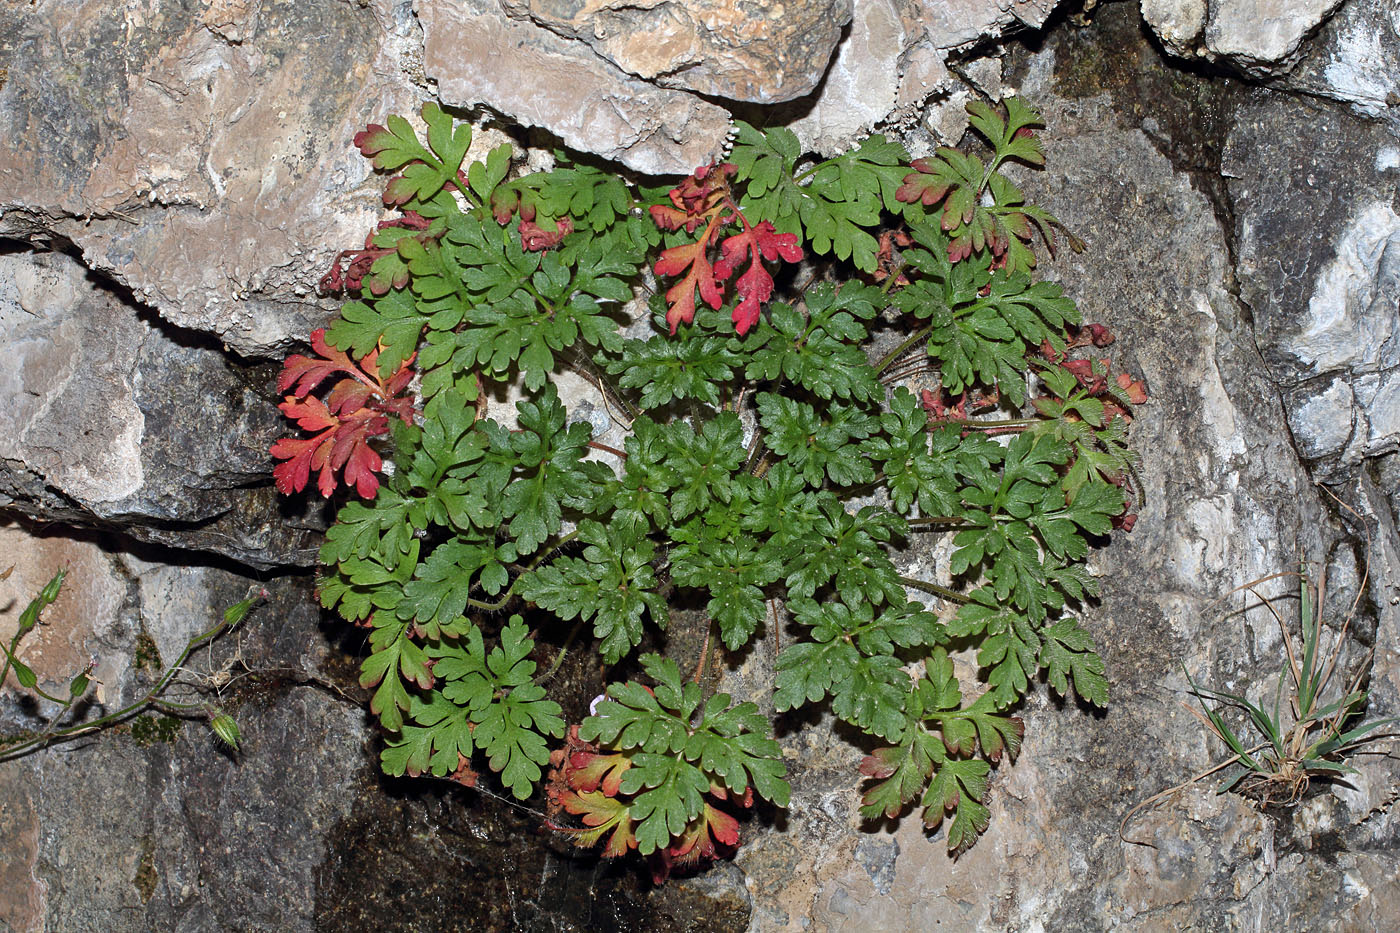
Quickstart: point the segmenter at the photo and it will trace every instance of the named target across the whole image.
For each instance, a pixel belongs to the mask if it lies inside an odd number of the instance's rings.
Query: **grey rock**
[[[203,336],[179,331],[141,314],[120,295],[101,285],[75,259],[60,253],[11,252],[0,256],[0,340],[11,362],[0,379],[11,402],[0,415],[0,505],[41,520],[71,522],[125,531],[142,540],[220,554],[254,566],[307,565],[314,562],[316,517],[298,518],[270,488],[268,445],[286,429],[271,402],[272,367],[241,368]]]
[[[1167,797],[1130,826],[1128,835],[1159,848],[1120,843],[1117,825],[1132,807],[1227,756],[1178,705],[1189,698],[1181,664],[1202,682],[1269,698],[1285,656],[1277,624],[1266,612],[1231,613],[1214,600],[1245,581],[1290,568],[1301,555],[1330,562],[1334,579],[1354,582],[1360,575],[1345,529],[1328,517],[1327,497],[1315,490],[1288,429],[1288,407],[1255,344],[1268,326],[1257,308],[1234,295],[1230,244],[1239,232],[1221,225],[1210,187],[1177,170],[1165,155],[1178,153],[1161,130],[1179,119],[1159,111],[1178,75],[1141,72],[1135,25],[1110,7],[1096,17],[1099,39],[1056,34],[1036,56],[1018,56],[1005,81],[1045,113],[1049,170],[1020,176],[1028,191],[1090,243],[1084,254],[1064,253],[1045,269],[1061,280],[1089,319],[1110,325],[1119,339],[1108,351],[1116,363],[1146,378],[1150,397],[1133,424],[1147,500],[1136,529],[1093,560],[1105,588],[1103,603],[1083,613],[1109,664],[1114,699],[1101,719],[1037,693],[1025,706],[1027,739],[1019,759],[996,773],[990,835],[954,863],[923,832],[916,807],[896,827],[860,827],[838,817],[843,772],[848,806],[855,796],[850,765],[816,735],[790,735],[785,741],[795,783],[786,835],[760,836],[737,859],[758,889],[778,892],[756,902],[754,929],[961,929],[1248,928],[1254,917],[1315,919],[1344,930],[1350,918],[1390,914],[1391,882],[1372,887],[1395,843],[1376,843],[1386,855],[1346,853],[1347,886],[1319,877],[1313,855],[1283,859],[1280,823],[1204,784]],[[1390,839],[1383,809],[1395,777],[1377,769],[1354,804],[1328,794],[1327,828],[1349,839]],[[1312,248],[1315,214],[1274,194],[1280,237],[1292,236],[1298,251]],[[1393,614],[1380,614],[1375,678],[1396,680]],[[871,846],[886,835],[899,846],[888,888],[870,868]],[[1306,173],[1276,165],[1258,169],[1304,183]],[[1209,87],[1197,86],[1182,95],[1209,110]],[[1295,332],[1282,298],[1276,304],[1280,332]],[[762,676],[762,661],[749,657],[739,677]],[[1348,649],[1340,665],[1356,671],[1363,652]],[[1376,691],[1377,716],[1390,709],[1388,687]],[[1356,146],[1354,127],[1338,133]]]
[[[1308,459],[1345,467],[1400,447],[1400,320],[1400,222],[1391,205],[1400,187],[1391,164],[1398,151],[1395,138],[1380,127],[1347,116],[1340,108],[1310,105],[1262,92],[1240,115],[1222,156],[1234,207],[1241,295],[1253,311],[1261,348],[1271,376],[1283,390],[1291,429]],[[1300,238],[1295,232],[1301,217],[1329,236]],[[1312,133],[1276,135],[1286,121],[1311,125]]]
[[[0,895],[0,922],[15,930],[45,929],[131,931],[312,930],[315,922],[315,873],[328,852],[331,834],[354,800],[353,789],[370,779],[364,717],[357,705],[315,685],[328,661],[324,643],[316,637],[317,616],[304,586],[283,587],[236,632],[191,658],[169,697],[189,702],[204,698],[236,716],[244,741],[237,756],[218,749],[204,725],[192,720],[153,743],[131,729],[110,731],[43,751],[0,767],[0,809],[17,832],[6,835],[12,884]],[[119,614],[140,619],[155,642],[184,641],[247,591],[249,581],[220,570],[160,570],[131,591]],[[149,672],[134,671],[109,681],[108,711],[113,710],[117,694],[137,690]],[[105,651],[130,657],[138,628],[130,627],[126,644],[109,644]],[[67,584],[77,593],[95,584],[88,566]],[[82,625],[59,603],[49,626]],[[161,646],[163,664],[173,664],[178,655]],[[154,570],[136,562],[134,572]]]
[[[1306,36],[1319,25],[1341,5],[1340,0],[1240,0],[1236,2],[1215,5],[1205,28],[1206,46],[1214,57],[1228,61],[1250,74],[1265,74],[1288,65]]]
[[[1229,65],[1252,77],[1266,77],[1286,72],[1298,59],[1305,39],[1342,5],[1342,0],[1235,0],[1226,3],[1208,4],[1202,0],[1141,0],[1141,14],[1168,50],[1183,57],[1199,57]]]
[[[380,208],[363,185],[369,171],[349,142],[356,130],[386,112],[411,110],[418,96],[405,73],[404,53],[389,0],[366,6],[326,0],[264,4],[225,1],[198,8],[164,5],[136,9],[121,3],[70,4],[52,0],[17,7],[0,22],[0,44],[9,78],[0,94],[0,127],[11,142],[0,154],[0,237],[55,232],[79,246],[87,264],[126,283],[140,300],[180,327],[204,330],[246,355],[268,353],[308,334],[328,313],[314,295],[314,284],[336,249],[358,241]]]
[[[995,38],[1019,26],[1037,29],[1044,25],[1059,4],[1059,0],[948,0],[935,4],[909,2],[905,7],[905,19],[920,24],[935,47],[947,50],[965,48],[987,38]]]
[[[886,118],[894,110],[901,85],[900,59],[911,44],[910,35],[901,19],[897,0],[855,0],[850,35],[841,44],[827,74],[823,89],[810,112],[789,126],[809,148],[827,155],[849,148],[852,140]],[[929,93],[938,89],[938,84],[928,88],[925,78],[915,78],[924,82],[919,91]],[[925,68],[937,69],[936,56]]]
[[[1143,18],[1166,48],[1174,54],[1184,57],[1198,55],[1202,51],[1199,44],[1202,38],[1209,12],[1206,0],[1140,0],[1141,11]]]
[[[812,147],[835,152],[866,131],[901,131],[912,145],[957,140],[962,105],[973,93],[1016,90],[1047,115],[1048,172],[1019,171],[1018,181],[1091,246],[1045,264],[1091,318],[1115,329],[1114,362],[1147,379],[1151,399],[1133,424],[1147,500],[1135,531],[1095,558],[1105,597],[1082,614],[1109,663],[1113,705],[1094,716],[1038,688],[1024,706],[1026,747],[994,775],[991,834],[955,863],[911,812],[895,825],[864,826],[855,818],[861,752],[822,715],[781,734],[794,790],[780,829],[753,819],[734,865],[649,895],[538,838],[539,817],[445,785],[380,783],[354,677],[357,632],[321,628],[304,580],[272,582],[273,603],[233,638],[189,660],[185,683],[236,712],[248,745],[238,760],[220,754],[195,722],[172,743],[142,748],[116,733],[0,767],[0,925],[16,929],[449,929],[486,921],[481,906],[507,904],[521,929],[624,928],[641,916],[669,929],[1163,929],[1395,928],[1396,766],[1370,755],[1347,786],[1316,787],[1300,809],[1263,814],[1201,783],[1170,795],[1137,816],[1121,844],[1117,825],[1131,807],[1225,757],[1178,702],[1190,699],[1181,665],[1204,683],[1269,698],[1285,655],[1275,619],[1216,598],[1242,583],[1309,559],[1326,563],[1341,607],[1371,578],[1340,666],[1354,673],[1373,644],[1368,716],[1400,713],[1400,481],[1395,182],[1400,150],[1389,128],[1394,36],[1382,0],[1352,0],[1300,46],[1260,3],[1230,9],[1144,0],[1142,11],[1169,49],[1270,75],[1274,90],[1221,91],[1221,81],[1166,70],[1127,4],[1103,5],[1087,28],[1055,30],[1035,52],[1015,47],[947,67],[949,52],[1045,19],[1054,4],[977,0],[935,5],[863,0],[823,85],[788,106]],[[607,18],[555,8],[552,31],[534,25],[535,6],[443,2],[299,5],[234,1],[195,7],[42,4],[0,23],[0,122],[15,144],[0,152],[0,236],[75,245],[82,258],[21,248],[0,254],[0,339],[7,351],[0,479],[7,511],[83,527],[59,532],[36,524],[0,529],[14,574],[0,586],[0,639],[13,631],[15,609],[61,564],[73,569],[72,587],[24,646],[45,684],[60,686],[93,656],[108,709],[143,690],[138,641],[166,658],[253,581],[205,564],[310,565],[316,516],[287,517],[268,486],[266,445],[285,430],[268,397],[274,365],[246,367],[222,347],[261,354],[304,332],[327,309],[303,292],[333,249],[358,241],[381,208],[349,136],[366,121],[413,109],[429,77],[449,103],[483,106],[644,171],[687,171],[715,154],[729,126],[724,110],[678,87],[659,87],[617,67],[629,49],[584,27]],[[725,679],[724,690],[771,705],[772,651],[764,638]],[[790,76],[690,71],[713,87],[780,88],[809,80],[811,59]],[[573,409],[617,446],[624,426],[597,402]],[[0,692],[0,728],[32,727],[39,712]],[[1367,529],[1313,485],[1320,478],[1357,512]],[[1295,6],[1314,26],[1328,14],[1319,3]],[[673,60],[709,59],[687,44]],[[1344,102],[1299,101],[1296,90]]]
[[[596,0],[579,4],[570,0],[503,0],[504,7],[514,18],[527,18],[562,36],[580,41],[624,72],[656,84],[734,100],[771,104],[806,95],[821,81],[843,27],[851,18],[851,0],[797,0],[781,3],[764,0],[740,6],[723,0],[653,0],[639,4],[628,0]]]
[[[951,3],[921,4],[906,0],[855,0],[849,33],[843,40],[818,93],[813,96],[810,107],[789,125],[808,148],[828,156],[845,150],[865,134],[878,127],[910,129],[916,109],[931,97],[938,109],[929,126],[941,142],[956,142],[966,127],[963,106],[969,98],[967,86],[950,75],[946,64],[949,54],[1022,26],[1040,28],[1055,8],[1058,0],[959,0]]]
[[[1252,310],[1260,352],[1278,389],[1298,451],[1316,477],[1338,487],[1343,504],[1364,516],[1372,590],[1370,601],[1376,640],[1370,701],[1371,716],[1394,715],[1400,708],[1400,661],[1394,639],[1400,627],[1400,588],[1393,562],[1400,549],[1395,520],[1400,503],[1400,486],[1375,482],[1400,445],[1400,277],[1397,273],[1400,229],[1392,205],[1400,189],[1395,167],[1396,140],[1383,125],[1358,118],[1343,107],[1260,92],[1240,113],[1223,153],[1235,220],[1240,295]],[[1400,767],[1380,755],[1360,757],[1361,775],[1343,795],[1354,820],[1383,835],[1390,821],[1373,815],[1384,812],[1400,778]],[[1285,123],[1310,126],[1310,133],[1274,137]],[[1325,235],[1301,235],[1302,224]]]
[[[461,2],[423,2],[416,7],[424,32],[424,67],[445,103],[466,107],[486,105],[527,126],[541,127],[559,136],[569,146],[616,160],[640,172],[682,174],[714,159],[730,133],[730,117],[724,109],[682,92],[658,88],[625,74],[579,43],[507,17],[492,0],[465,0]]]
[[[1390,0],[1350,0],[1304,45],[1302,58],[1293,70],[1276,81],[1275,86],[1341,101],[1348,104],[1356,115],[1381,120],[1394,132],[1400,132],[1400,99],[1396,96],[1400,91],[1400,13]]]

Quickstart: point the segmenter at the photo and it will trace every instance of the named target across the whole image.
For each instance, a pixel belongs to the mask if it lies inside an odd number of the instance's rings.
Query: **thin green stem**
[[[71,705],[72,698],[61,698],[48,693],[36,685],[30,688],[31,692],[46,700],[65,706]]]
[[[520,279],[517,284],[527,291],[546,312],[551,316],[557,310],[554,305],[544,298],[528,279]]]
[[[927,516],[929,517],[912,518],[907,520],[907,523],[911,528],[923,525],[961,525],[966,523],[966,519],[950,516]]]
[[[11,657],[17,649],[20,638],[23,633],[17,632],[11,641],[9,648],[5,653],[3,666],[0,666],[0,689],[4,685],[11,667]]]
[[[465,172],[459,169],[456,174],[453,180],[454,186],[460,191],[467,203],[477,210],[481,210],[484,206],[479,200],[470,187],[470,182]]]
[[[799,186],[805,181],[814,175],[823,168],[835,162],[837,159],[829,159],[817,163],[802,172],[793,178],[793,184]]]
[[[525,567],[524,571],[514,579],[504,593],[494,602],[488,602],[467,598],[467,605],[482,611],[497,611],[504,608],[513,597],[516,586],[525,573],[532,571],[549,555],[568,544],[578,536],[580,530],[576,529],[563,537],[552,546],[547,548],[543,548],[531,563]]]
[[[580,617],[575,623],[568,634],[563,645],[558,652],[547,670],[533,679],[534,684],[542,684],[546,682],[555,674],[562,664],[584,623],[584,618]]]
[[[898,358],[930,333],[932,329],[932,324],[917,331],[884,357],[874,369],[877,376]]]
[[[61,729],[49,731],[22,743],[0,750],[0,761],[13,759],[22,755],[31,749],[41,747],[61,739],[98,730],[118,723],[150,706],[160,706],[184,712],[202,712],[208,709],[206,704],[186,704],[160,699],[159,695],[166,689],[193,652],[198,648],[213,640],[236,624],[221,619],[216,625],[191,639],[173,665],[169,667],[153,687],[137,700],[117,711],[98,718]]]
[[[207,711],[209,707],[207,703],[182,703],[161,698],[152,698],[151,704],[160,708],[173,710],[179,712],[202,712]]]
[[[902,584],[909,587],[926,591],[959,604],[966,604],[972,601],[969,598],[955,591],[930,582],[900,575],[899,579]]]

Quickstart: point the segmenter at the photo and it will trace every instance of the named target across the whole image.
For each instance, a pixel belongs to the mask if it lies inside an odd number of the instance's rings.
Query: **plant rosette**
[[[733,849],[740,815],[758,800],[788,804],[787,767],[764,711],[819,705],[866,736],[864,816],[895,817],[918,800],[930,828],[947,822],[947,848],[960,854],[987,828],[990,770],[1019,751],[1024,726],[1011,712],[1042,674],[1053,690],[1102,706],[1109,696],[1104,664],[1075,613],[1098,589],[1084,564],[1090,549],[1136,520],[1128,422],[1146,387],[1097,354],[1114,336],[1082,318],[1059,285],[1035,280],[1037,243],[1052,253],[1062,229],[1052,214],[1027,202],[1004,169],[1044,164],[1036,113],[1015,99],[967,108],[990,159],[946,148],[921,161],[878,134],[832,160],[807,159],[791,131],[739,125],[730,158],[655,189],[565,157],[550,172],[520,173],[509,145],[464,166],[472,131],[431,103],[421,109],[424,136],[400,116],[364,130],[354,142],[389,179],[383,202],[397,213],[335,262],[322,287],[352,293],[341,312],[281,374],[282,409],[306,434],[274,445],[278,488],[296,494],[309,484],[341,503],[321,551],[320,604],[370,632],[360,680],[387,735],[380,762],[388,774],[470,775],[481,760],[515,798],[528,799],[547,782],[551,824],[612,857],[637,850],[659,873]],[[753,684],[748,698],[707,692],[692,659],[637,650],[661,645],[676,600],[703,607],[713,642],[734,654],[785,631],[772,684]],[[589,643],[606,667],[631,664],[573,729],[544,686],[575,640]],[[626,437],[606,445],[567,413],[553,376],[577,365],[597,384]],[[952,538],[941,584],[901,575],[894,558],[933,535]],[[651,336],[624,337],[625,308],[650,290]],[[979,687],[965,696],[949,657],[960,649],[975,652]],[[520,386],[513,424],[487,418],[483,400]],[[537,672],[541,632],[560,647],[546,671]]]

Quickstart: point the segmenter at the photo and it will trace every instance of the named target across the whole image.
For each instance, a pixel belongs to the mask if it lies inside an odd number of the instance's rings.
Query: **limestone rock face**
[[[1394,133],[1400,126],[1400,110],[1396,106],[1400,85],[1400,9],[1385,0],[1351,0],[1319,29],[1317,35],[1303,47],[1303,54],[1296,68],[1277,82],[1279,86],[1344,102],[1359,116],[1384,122]]]
[[[418,16],[424,31],[424,68],[446,103],[466,107],[484,104],[525,125],[541,127],[557,135],[569,146],[616,160],[642,173],[687,173],[717,156],[730,130],[729,114],[720,107],[686,94],[656,87],[624,74],[580,44],[533,25],[510,19],[492,0],[432,1],[418,4]]]
[[[1260,97],[1242,111],[1224,153],[1224,166],[1235,203],[1242,293],[1253,309],[1262,349],[1272,375],[1284,392],[1291,428],[1304,456],[1352,467],[1367,458],[1400,450],[1400,229],[1393,204],[1400,187],[1400,143],[1389,133],[1328,109]],[[1302,239],[1293,232],[1301,216],[1329,235]],[[1306,137],[1282,131],[1283,126],[1305,124],[1312,128]]]
[[[927,100],[942,103],[955,99],[946,109],[957,132],[946,126],[934,130],[939,142],[956,143],[967,123],[957,123],[967,99],[967,86],[952,76],[945,63],[950,53],[1017,27],[1040,27],[1055,9],[1055,0],[995,2],[964,0],[948,3],[922,3],[915,0],[855,0],[849,34],[839,47],[822,86],[808,111],[789,124],[806,146],[828,156],[848,149],[854,139],[882,125],[908,127]]]
[[[49,1],[12,7],[0,23],[8,79],[0,93],[0,124],[9,143],[0,151],[0,237],[51,229],[78,245],[88,265],[113,275],[173,324],[210,333],[242,353],[265,353],[307,333],[326,313],[313,294],[319,270],[342,245],[357,242],[375,207],[355,192],[368,173],[348,141],[359,126],[390,108],[410,109],[414,96],[400,72],[398,38],[387,2],[372,9],[329,0],[259,4],[231,1],[200,6]]]
[[[0,153],[0,238],[55,234],[76,245],[87,265],[111,276],[170,323],[210,334],[241,355],[275,355],[318,325],[333,307],[315,294],[315,284],[336,251],[357,244],[381,210],[366,164],[348,143],[358,129],[393,112],[412,112],[426,95],[463,108],[483,107],[520,126],[541,128],[569,146],[646,173],[683,174],[722,155],[731,128],[730,113],[713,101],[792,102],[807,113],[793,128],[816,151],[837,152],[889,119],[913,126],[926,99],[948,100],[961,87],[943,65],[950,51],[1021,26],[1040,26],[1054,7],[1052,0],[963,0],[947,5],[903,0],[803,0],[787,3],[668,2],[563,4],[552,0],[473,0],[256,2],[227,0],[202,5],[43,1],[17,7],[0,24],[5,80],[0,89],[0,130],[10,142]],[[948,108],[956,124],[961,102]]]
[[[1347,785],[1315,783],[1300,808],[1262,813],[1203,782],[1168,795],[1116,835],[1128,809],[1226,756],[1182,708],[1191,676],[1256,699],[1271,698],[1285,654],[1276,620],[1228,590],[1312,560],[1335,585],[1328,634],[1368,578],[1339,666],[1367,673],[1370,717],[1400,715],[1400,18],[1390,0],[1100,3],[1083,27],[1066,22],[1022,44],[1001,39],[1046,25],[1054,0],[803,0],[732,5],[698,0],[157,0],[9,3],[0,24],[0,502],[0,641],[9,641],[24,603],[62,566],[70,583],[20,651],[50,691],[95,659],[92,716],[129,702],[226,606],[257,586],[270,598],[234,636],[187,659],[181,689],[231,711],[246,738],[238,756],[214,746],[197,718],[152,744],[135,724],[0,767],[0,928],[17,930],[460,929],[505,903],[519,928],[704,931],[1223,929],[1397,929],[1398,759],[1361,755]],[[990,833],[957,862],[913,811],[886,825],[858,821],[860,749],[820,710],[781,723],[793,804],[749,818],[735,861],[656,890],[629,868],[599,868],[544,831],[533,801],[511,807],[451,784],[383,779],[358,677],[363,631],[322,621],[310,591],[323,504],[274,495],[267,446],[288,430],[275,407],[276,358],[334,311],[313,289],[333,252],[356,245],[383,211],[376,180],[349,141],[363,125],[438,99],[477,126],[476,151],[527,138],[535,166],[560,144],[638,173],[683,173],[724,153],[732,100],[748,118],[792,126],[812,153],[839,153],[865,132],[894,134],[918,156],[964,135],[968,100],[1018,92],[1046,116],[1047,170],[1010,167],[1018,182],[1089,244],[1044,263],[1090,319],[1113,329],[1113,362],[1146,378],[1150,397],[1132,426],[1145,500],[1136,529],[1093,560],[1104,597],[1082,613],[1107,662],[1112,704],[1100,714],[1032,688],[1022,753],[993,774]],[[766,638],[735,660],[725,688],[763,701],[771,692],[774,654]],[[0,688],[0,733],[42,729],[55,706],[22,700],[12,678]],[[1212,59],[1252,81],[1179,68],[1142,34],[1144,19],[1171,55]],[[572,407],[622,446],[627,426],[601,405]],[[580,678],[562,698],[582,710],[598,688]]]
[[[515,18],[527,18],[562,36],[580,41],[625,72],[660,85],[735,100],[769,104],[807,95],[820,82],[842,31],[851,16],[851,0],[759,0],[739,5],[728,0],[596,0],[580,4],[566,0],[503,0],[506,11]]]
[[[266,391],[275,371],[269,367],[246,368],[232,363],[207,336],[182,331],[137,312],[114,291],[100,286],[78,261],[62,253],[8,252],[0,255],[0,345],[9,364],[0,377],[7,403],[0,411],[0,503],[38,520],[94,524],[152,542],[219,553],[259,567],[314,562],[316,520],[308,524],[287,511],[267,485],[267,448],[283,429]]]
[[[327,832],[350,813],[356,786],[364,782],[366,725],[360,709],[326,689],[305,686],[321,674],[333,652],[315,635],[318,617],[305,586],[285,588],[260,610],[276,623],[255,625],[189,660],[169,698],[191,701],[203,696],[192,688],[226,672],[225,692],[214,698],[236,714],[245,742],[239,757],[220,753],[202,722],[143,718],[142,726],[112,731],[43,755],[5,763],[0,779],[0,823],[8,846],[0,895],[0,923],[13,930],[61,929],[114,931],[260,929],[311,930],[318,908],[314,894],[318,869],[328,856]],[[0,528],[0,548],[24,548],[31,556],[0,589],[6,598],[63,565],[71,572],[63,593],[46,614],[37,643],[22,648],[61,684],[85,665],[89,652],[98,659],[94,700],[112,711],[141,694],[160,667],[174,663],[191,635],[210,626],[223,607],[247,594],[251,580],[208,567],[164,567],[87,544]],[[13,703],[14,691],[0,688],[0,732],[35,724],[35,711]],[[281,680],[260,695],[238,695],[237,686],[277,668]]]
[[[1265,77],[1284,72],[1296,62],[1304,39],[1341,6],[1341,0],[1241,0],[1209,5],[1203,0],[1141,0],[1142,15],[1166,47],[1175,54],[1224,62],[1252,76]]]

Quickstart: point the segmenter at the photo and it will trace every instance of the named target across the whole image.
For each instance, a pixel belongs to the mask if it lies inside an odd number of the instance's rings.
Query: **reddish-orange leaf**
[[[656,275],[678,275],[685,273],[683,278],[667,290],[666,297],[668,307],[667,322],[673,335],[681,322],[688,323],[693,320],[695,311],[695,292],[698,287],[702,299],[713,308],[718,309],[723,303],[723,287],[705,253],[716,222],[712,221],[698,241],[664,250],[654,267]]]
[[[1120,373],[1116,380],[1118,386],[1125,391],[1130,401],[1136,404],[1146,403],[1147,397],[1145,383],[1141,380],[1136,380],[1126,373]]]

